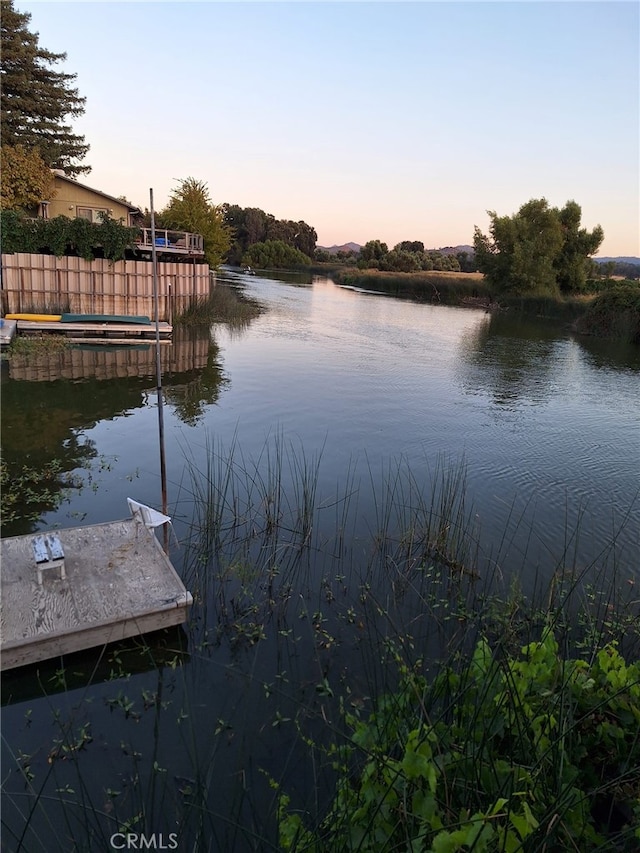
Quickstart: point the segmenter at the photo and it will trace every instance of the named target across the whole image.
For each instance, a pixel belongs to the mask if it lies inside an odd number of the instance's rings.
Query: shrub
[[[576,327],[577,331],[584,334],[596,335],[601,337],[614,338],[632,343],[640,343],[640,283],[624,282],[601,293],[593,302],[583,316],[579,318]]]
[[[60,257],[66,255],[79,256],[87,260],[103,257],[113,261],[123,259],[127,250],[133,250],[138,229],[126,226],[104,215],[102,223],[95,224],[81,218],[70,219],[64,216],[59,216],[49,220],[41,219],[32,219],[14,210],[2,211],[0,222],[3,242],[3,251],[10,254],[18,252],[52,254]]]
[[[316,830],[306,829],[300,816],[289,809],[289,797],[279,794],[280,843],[286,851],[300,850],[373,853],[395,850],[479,851],[631,849],[626,845],[640,842],[640,663],[627,665],[613,644],[606,645],[589,660],[563,658],[552,629],[546,627],[539,641],[526,644],[518,654],[494,654],[487,641],[480,639],[470,660],[462,665],[450,664],[430,681],[404,666],[399,690],[379,700],[373,714],[365,721],[355,714],[343,713],[351,736],[345,747],[335,743],[327,749],[339,774],[329,813]]]

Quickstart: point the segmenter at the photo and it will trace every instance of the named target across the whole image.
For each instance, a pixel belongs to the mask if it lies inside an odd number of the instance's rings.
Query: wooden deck
[[[155,241],[156,255],[161,257],[180,256],[186,256],[190,258],[204,258],[204,240],[202,236],[195,233],[162,229],[155,228]],[[150,228],[140,228],[135,244],[136,248],[140,254],[151,256],[153,248],[152,232]]]
[[[118,344],[137,344],[143,342],[154,343],[156,338],[155,324],[111,323],[90,323],[39,322],[28,320],[17,320],[17,327],[18,335],[31,335],[54,334],[68,337],[73,343]],[[169,343],[173,329],[171,325],[165,322],[159,322],[160,343]]]
[[[1,540],[1,581],[2,603],[0,648],[0,669],[6,670],[76,651],[91,648],[185,622],[192,599],[161,547],[155,535],[133,519],[104,524],[56,531],[64,550],[65,577],[57,570],[45,571],[40,586],[32,545],[35,534]]]

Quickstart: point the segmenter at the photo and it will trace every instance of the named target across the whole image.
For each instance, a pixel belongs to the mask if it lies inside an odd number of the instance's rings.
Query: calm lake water
[[[347,581],[335,582],[335,526],[347,527],[350,566],[380,529],[396,523],[385,518],[385,499],[396,486],[396,503],[411,512],[412,496],[399,472],[410,472],[412,488],[425,488],[444,471],[465,472],[465,515],[483,552],[477,569],[517,578],[526,590],[549,580],[557,566],[614,568],[625,581],[640,584],[640,352],[635,348],[577,338],[562,327],[506,314],[412,303],[338,287],[326,278],[297,276],[249,277],[229,273],[225,276],[268,309],[243,329],[214,325],[210,337],[179,336],[163,352],[169,512],[176,519],[170,557],[190,583],[189,542],[194,509],[191,467],[204,472],[211,457],[234,460],[248,490],[264,496],[268,479],[278,469],[292,518],[304,497],[301,480],[308,484],[321,511],[321,541],[332,541],[332,559],[308,556],[303,582],[318,600],[295,611],[300,627],[272,616],[250,620],[236,593],[224,602],[224,611],[242,615],[243,642],[219,629],[224,587],[203,585],[186,632],[170,640],[164,666],[110,663],[91,684],[58,693],[54,670],[39,675],[33,667],[8,678],[3,695],[4,836],[7,850],[109,850],[109,830],[144,812],[139,830],[172,832],[195,807],[193,790],[203,788],[204,835],[211,850],[267,849],[274,802],[263,771],[311,793],[291,720],[318,712],[319,702],[340,684],[365,695],[366,655],[344,638],[344,658],[339,657],[339,621],[328,613],[341,592],[351,602]],[[154,353],[145,350],[111,352],[85,350],[2,369],[2,449],[11,469],[59,460],[76,484],[37,521],[7,524],[2,535],[115,520],[127,515],[126,497],[161,507]],[[198,831],[190,824],[179,849],[192,849]],[[283,543],[277,565],[288,567],[291,543]],[[80,655],[75,667],[82,672],[95,663]],[[250,574],[255,552],[247,550],[243,571]],[[259,624],[265,640],[246,635]],[[67,745],[63,761],[50,755]],[[235,551],[228,564],[242,565]]]

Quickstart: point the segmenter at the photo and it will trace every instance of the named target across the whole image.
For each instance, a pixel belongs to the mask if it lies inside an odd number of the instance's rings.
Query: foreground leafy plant
[[[401,665],[401,685],[395,693],[381,698],[368,720],[344,712],[350,736],[346,746],[335,742],[326,750],[339,776],[329,813],[316,829],[308,829],[284,792],[279,795],[279,840],[285,851],[430,851],[442,853],[464,850],[485,851],[630,849],[628,844],[640,843],[640,663],[626,664],[613,643],[602,647],[591,661],[562,658],[552,628],[546,627],[540,640],[523,646],[519,655],[493,653],[487,641],[481,638],[470,659],[461,665],[450,664],[431,680]]]

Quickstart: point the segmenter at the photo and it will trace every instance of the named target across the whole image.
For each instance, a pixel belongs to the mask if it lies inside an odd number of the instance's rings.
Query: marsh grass
[[[635,315],[624,296],[611,297],[608,291],[602,301],[607,307],[595,312],[591,309],[596,297],[594,293],[566,296],[532,292],[525,296],[506,293],[496,294],[485,281],[482,273],[460,273],[441,271],[411,273],[347,270],[343,269],[334,275],[336,283],[434,304],[485,308],[492,311],[506,311],[563,323],[579,322],[584,333],[633,341],[637,336],[637,309]],[[623,293],[624,286],[616,289]]]
[[[430,271],[411,273],[384,272],[371,270],[360,271],[349,268],[335,274],[334,279],[337,283],[405,298],[445,305],[454,305],[463,304],[465,299],[490,299],[491,293],[481,273],[458,273],[443,271]]]
[[[308,457],[301,446],[277,434],[251,459],[234,442],[227,449],[209,439],[204,470],[187,454],[188,482],[179,501],[194,507],[184,547],[183,577],[195,600],[187,627],[188,651],[138,676],[113,646],[103,650],[112,670],[107,681],[65,691],[65,667],[56,675],[61,692],[38,703],[17,743],[6,744],[3,825],[8,849],[52,853],[72,838],[77,850],[107,849],[113,831],[177,833],[179,849],[235,851],[540,850],[631,850],[638,819],[640,748],[639,596],[617,566],[616,533],[590,565],[580,569],[574,555],[577,531],[571,531],[547,582],[525,586],[517,580],[521,567],[505,565],[512,532],[487,551],[467,494],[465,461],[440,460],[422,482],[405,459],[387,464],[381,475],[367,462],[363,477],[355,463],[348,466],[342,482],[329,487],[323,479],[322,453]],[[49,744],[28,734],[34,717],[52,733]],[[94,767],[98,754],[107,759],[97,780]]]
[[[239,290],[219,281],[211,290],[208,296],[196,296],[192,297],[180,307],[173,319],[174,325],[193,326],[211,325],[216,322],[223,322],[238,326],[249,322],[260,314],[261,309],[258,303],[243,295]]]

